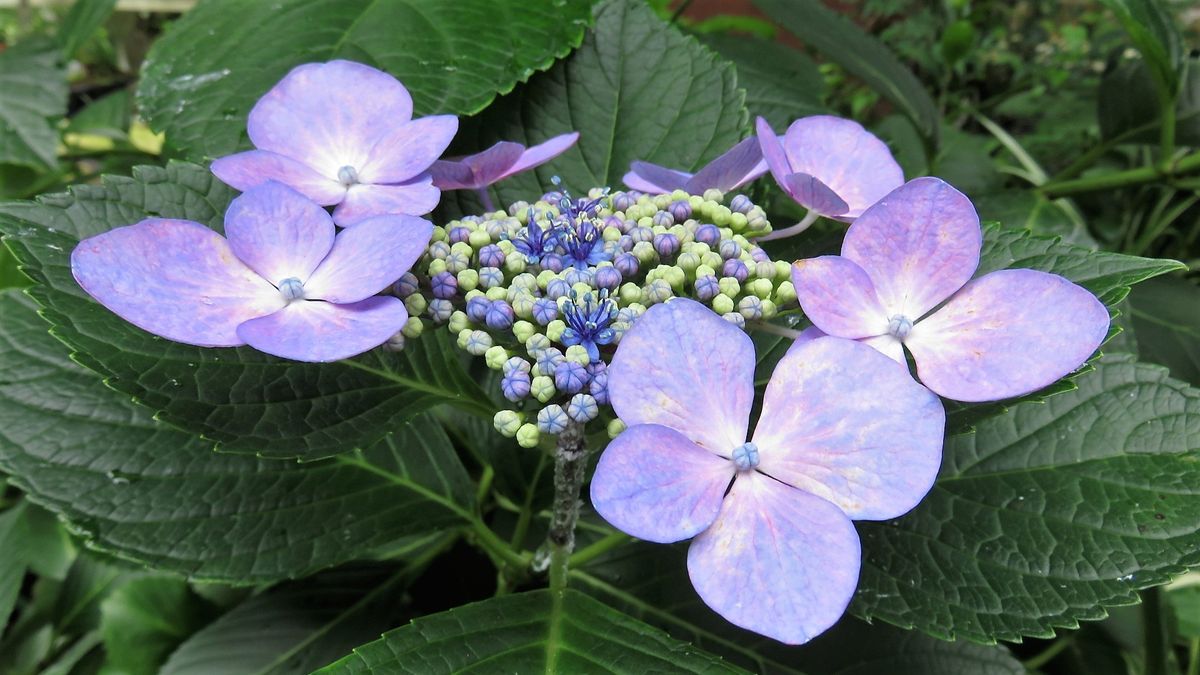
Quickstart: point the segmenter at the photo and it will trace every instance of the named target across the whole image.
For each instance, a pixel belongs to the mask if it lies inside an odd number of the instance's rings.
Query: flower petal
[[[258,101],[249,114],[247,126],[249,137],[257,148],[287,156],[306,164],[322,175],[334,178],[342,166],[362,167],[368,161],[370,150],[398,124],[410,121],[413,101],[404,86],[392,76],[374,68],[349,61],[335,60],[327,63],[304,64],[293,69]]]
[[[791,166],[784,146],[767,121],[759,116],[756,121],[756,137],[759,143],[762,156],[772,175],[780,186],[787,190],[787,177],[795,172]]]
[[[809,174],[817,179],[847,204],[847,209],[837,217],[849,221],[855,219],[866,209],[893,190],[901,186],[904,181],[903,171],[891,154],[886,144],[854,121],[833,116],[819,115],[799,119],[792,123],[784,136],[783,143],[793,172]]]
[[[496,180],[520,158],[525,147],[518,143],[502,141],[477,154],[453,160],[441,160],[434,162],[430,169],[434,185],[442,190],[477,189],[485,187]]]
[[[368,218],[339,233],[328,255],[305,284],[306,297],[342,304],[356,302],[372,296],[397,280],[407,272],[424,251],[432,235],[433,225],[427,220],[411,216],[395,215]]]
[[[895,190],[869,209],[849,227],[842,248],[842,255],[856,262],[869,276],[888,315],[902,315],[914,322],[951,295],[970,279],[978,265],[982,241],[982,235],[976,211],[967,197],[945,182],[935,178],[917,178]]]
[[[233,200],[226,211],[224,222],[226,235],[235,255],[261,276],[275,285],[292,276],[304,283],[334,246],[335,228],[330,216],[324,209],[285,185],[272,181],[253,188]]]
[[[591,485],[591,500],[595,509],[606,521],[631,536],[658,543],[671,543],[692,537],[707,528],[717,516],[726,489],[735,471],[731,462],[697,446],[677,431],[664,426],[644,424],[630,427],[609,444],[599,459]]]
[[[352,186],[347,192],[345,199],[336,207],[333,213],[334,222],[339,226],[348,227],[373,216],[399,214],[419,216],[429,213],[436,207],[440,199],[440,191],[432,185],[432,177],[426,174],[408,183],[393,185],[380,185],[360,184]]]
[[[691,194],[702,194],[706,189],[714,188],[724,192],[729,191],[761,176],[767,170],[758,139],[750,136],[738,143],[697,172],[687,183],[685,189]]]
[[[630,188],[652,194],[668,193],[678,189],[684,189],[692,174],[670,169],[644,161],[636,161],[631,163],[631,171],[624,176],[623,180]]]
[[[389,184],[404,182],[426,171],[443,153],[458,130],[458,118],[452,115],[439,115],[421,118],[400,124],[381,139],[371,148],[367,162],[357,169],[359,180],[366,183]]]
[[[754,350],[752,341],[746,334],[698,302],[683,298],[652,306],[640,317],[623,337],[608,369],[610,398],[615,411],[627,425],[658,424],[674,429],[709,451],[725,456],[744,443],[753,396]]]
[[[792,267],[792,277],[798,299],[805,314],[814,324],[827,334],[847,338],[860,338],[880,335],[887,332],[889,317],[882,306],[866,273],[854,262],[840,256],[823,256],[795,262]]]
[[[913,354],[922,383],[944,397],[962,401],[990,401],[1022,395],[1047,386],[1080,367],[1096,350],[1108,334],[1109,316],[1103,304],[1090,292],[1060,276],[1033,270],[1019,269],[995,271],[971,282],[932,315],[915,325],[905,343]]]
[[[580,136],[579,132],[569,132],[552,138],[540,144],[529,147],[521,155],[519,159],[500,175],[490,182],[494,182],[525,171],[545,163],[551,160],[565,152],[576,144]]]
[[[212,163],[211,170],[221,181],[240,191],[245,191],[269,181],[277,181],[293,188],[320,205],[332,205],[342,201],[347,189],[335,180],[320,174],[305,164],[276,153],[260,150],[253,150],[219,158]]]
[[[247,344],[263,352],[283,358],[308,362],[331,362],[358,355],[382,344],[399,332],[409,317],[402,301],[390,296],[375,296],[357,303],[341,305],[320,301],[296,300],[275,313],[247,321],[237,327],[237,334]]]
[[[907,369],[907,361],[904,351],[903,343],[895,337],[889,334],[861,339],[859,341],[872,347],[890,358],[894,361],[903,365]]]
[[[758,472],[739,472],[714,524],[695,539],[688,552],[688,571],[700,599],[731,623],[788,644],[803,644],[838,622],[849,603],[857,585],[861,561],[860,542],[852,523],[834,504],[780,483]]]
[[[913,380],[906,369],[874,349],[854,341],[830,337],[813,340],[789,350],[776,367],[765,392],[762,414],[753,441],[760,450],[759,471],[835,504],[852,519],[882,520],[899,516],[914,507],[931,488],[940,465],[945,421],[945,414],[939,398]]]
[[[241,322],[276,311],[286,302],[277,289],[241,262],[221,235],[198,223],[180,220],[150,219],[84,239],[70,255],[74,279],[97,301],[132,324],[169,340],[207,347],[229,347],[244,344],[235,331]]]
[[[781,185],[797,203],[821,215],[833,218],[846,219],[845,215],[850,206],[835,192],[816,177],[806,173],[793,173],[785,177]]]

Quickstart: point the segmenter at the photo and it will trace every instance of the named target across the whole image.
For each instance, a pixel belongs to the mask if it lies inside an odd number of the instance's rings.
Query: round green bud
[[[515,337],[523,344],[538,331],[537,327],[529,321],[522,320],[514,323],[512,327],[512,331]]]
[[[407,338],[413,339],[419,337],[422,333],[424,329],[424,325],[420,318],[411,315],[402,328],[401,333]]]
[[[410,316],[416,316],[422,314],[427,307],[427,300],[419,293],[414,293],[403,300],[407,311]]]
[[[672,286],[665,280],[659,279],[648,283],[643,289],[643,296],[648,304],[656,304],[664,302],[673,296]]]
[[[705,201],[702,196],[694,195],[689,195],[687,198],[689,204],[693,210],[700,208]]]
[[[498,247],[506,256],[516,252],[516,248],[509,239],[502,239],[496,243]]]
[[[712,216],[713,223],[719,226],[726,226],[730,224],[732,219],[732,213],[730,209],[723,205],[718,205],[713,208]]]
[[[642,301],[643,297],[642,289],[636,284],[631,282],[626,282],[620,288],[619,295],[621,302],[625,304],[638,303]]]
[[[428,275],[431,277],[447,270],[447,262],[443,259],[435,259],[431,260],[428,269]]]
[[[432,233],[431,242],[445,241],[448,237],[447,231],[444,227],[440,226],[435,226]]]
[[[552,347],[552,343],[549,337],[541,333],[535,333],[527,338],[523,341],[526,348],[527,352],[531,357],[543,350]]]
[[[621,231],[617,228],[613,227],[605,227],[602,232],[602,239],[605,241],[617,241],[622,235]]]
[[[731,212],[729,218],[730,227],[735,231],[741,232],[745,230],[749,224],[746,216],[739,212]],[[728,207],[724,207],[723,208],[728,209]]]
[[[694,271],[694,277],[713,276],[717,276],[715,269],[707,264],[700,264]]]
[[[689,275],[694,273],[696,269],[700,266],[700,256],[695,253],[687,252],[680,255],[676,262],[677,266]]]
[[[493,341],[491,335],[484,331],[480,330],[473,330],[468,337],[468,341],[464,348],[466,351],[474,356],[482,356],[489,348],[493,346]]]
[[[574,345],[568,347],[565,352],[565,356],[566,360],[575,362],[585,366],[589,364],[591,360],[586,348],[581,345]]]
[[[484,295],[490,300],[508,300],[508,288],[497,286],[488,289]]]
[[[458,332],[457,339],[457,344],[459,348],[466,349],[469,339],[474,331],[468,327]]]
[[[774,263],[769,261],[764,261],[755,263],[751,262],[748,267],[751,275],[756,278],[770,280],[774,278],[776,273],[776,267]]]
[[[475,289],[478,285],[479,279],[478,272],[473,269],[466,269],[461,271],[455,276],[458,284],[458,289],[464,293]]]
[[[774,264],[776,268],[775,278],[782,280],[791,279],[791,265],[784,261],[775,261]]]
[[[475,297],[487,297],[484,291],[476,289],[469,291],[464,295],[465,300],[468,301]]]
[[[703,193],[703,196],[706,201],[715,202],[722,202],[724,199],[724,193],[718,189],[710,188]]]
[[[484,230],[480,229],[470,233],[467,241],[472,248],[477,249],[481,248],[491,243],[491,236]]]
[[[657,210],[662,210],[668,208],[673,199],[671,194],[660,194],[653,197],[653,202]]]
[[[510,353],[503,347],[496,345],[487,349],[484,354],[486,364],[488,368],[495,370],[500,370],[503,365],[510,357]]]
[[[461,241],[451,245],[451,253],[467,256],[468,258],[473,255],[473,250],[470,244]]]
[[[637,225],[641,227],[653,229],[654,226],[652,218],[649,216],[641,216],[637,221]]]
[[[684,190],[680,189],[676,189],[669,194],[669,202],[671,202],[690,199],[689,193]]]
[[[731,298],[737,297],[741,291],[741,286],[737,279],[733,277],[723,277],[718,280],[718,287],[721,293]]]
[[[533,309],[536,299],[530,292],[524,291],[518,294],[511,302],[515,314],[519,317],[527,320],[533,318]]]
[[[537,400],[542,403],[548,403],[557,393],[554,383],[553,377],[549,376],[541,375],[533,378],[531,384],[531,395]]]
[[[658,256],[651,242],[647,241],[642,241],[634,244],[630,252],[635,256],[642,265],[647,265],[657,261]]]
[[[776,303],[782,306],[790,305],[797,301],[797,297],[793,282],[789,281],[784,281],[779,284],[776,289],[774,294]]]
[[[614,418],[607,425],[606,430],[611,440],[614,439],[627,428],[626,424],[622,421],[620,419]]]
[[[713,270],[723,268],[723,260],[719,253],[710,251],[701,255],[701,263]]]
[[[687,276],[684,270],[678,267],[673,266],[665,268],[662,277],[671,286],[675,293],[681,292],[685,286],[687,281]]]
[[[554,342],[560,341],[562,333],[565,330],[566,326],[565,322],[560,319],[555,319],[546,325],[546,334],[549,339]]]
[[[552,280],[558,278],[558,274],[550,270],[543,270],[537,275],[536,280],[537,284],[540,289],[544,290]]]
[[[504,436],[510,438],[516,436],[522,424],[522,415],[516,411],[508,410],[501,410],[495,414],[493,421],[495,429]]]
[[[524,448],[533,448],[537,446],[540,440],[540,433],[536,425],[532,423],[525,423],[516,431],[516,438],[519,445]]]
[[[456,334],[469,327],[470,323],[469,317],[462,310],[456,310],[451,315],[448,323],[448,327],[451,332]]]
[[[521,273],[512,278],[510,285],[516,287],[531,291],[537,289],[538,286],[536,277],[528,272]]]
[[[514,251],[506,256],[505,261],[504,270],[510,274],[519,274],[525,271],[527,263],[526,258],[523,254]]]
[[[770,297],[774,289],[774,284],[769,280],[760,278],[749,282],[747,288],[748,292],[764,300]]]
[[[584,282],[578,282],[573,284],[571,288],[580,298],[589,293],[595,293],[596,289]],[[561,310],[561,302],[560,304],[560,312]]]
[[[769,319],[775,317],[778,313],[778,308],[776,304],[770,300],[763,300],[761,306],[763,319]]]
[[[733,299],[729,296],[722,293],[715,296],[712,300],[711,305],[714,311],[723,315],[733,311],[736,305]]]

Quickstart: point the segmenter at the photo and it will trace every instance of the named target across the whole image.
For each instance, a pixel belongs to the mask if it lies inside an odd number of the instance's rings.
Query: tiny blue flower
[[[537,221],[536,215],[531,208],[527,221],[526,227],[519,231],[511,240],[517,251],[524,255],[529,264],[536,264],[540,262],[543,255],[552,251],[559,238],[559,231],[554,227],[543,228]]]
[[[564,318],[567,325],[561,336],[562,343],[568,346],[581,345],[587,350],[590,361],[600,361],[599,346],[610,344],[615,337],[610,325],[618,312],[616,303],[609,299],[606,292],[602,291],[598,300],[590,293],[586,293],[581,301],[573,297],[563,307]]]

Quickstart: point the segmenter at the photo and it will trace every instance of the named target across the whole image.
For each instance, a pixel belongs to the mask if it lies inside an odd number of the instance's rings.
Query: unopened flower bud
[[[739,194],[734,196],[730,202],[729,207],[732,211],[738,212],[746,215],[754,206],[753,202],[749,198],[744,195]]]
[[[485,290],[501,286],[504,281],[504,276],[500,269],[493,267],[483,267],[478,271],[479,277],[479,287]]]
[[[418,279],[411,273],[405,273],[393,286],[393,290],[394,294],[402,299],[407,297],[418,291]]]
[[[714,247],[718,245],[721,239],[720,230],[715,225],[709,224],[704,224],[697,228],[694,236],[696,241],[706,244],[710,247]]]
[[[763,300],[770,298],[774,288],[773,283],[766,279],[757,279],[748,283],[746,287],[747,292]]]
[[[404,303],[409,316],[417,316],[424,312],[427,306],[427,301],[425,297],[419,293],[415,293],[405,298]]]
[[[529,374],[518,370],[510,373],[502,377],[500,385],[502,393],[507,400],[514,402],[521,401],[529,396],[531,388],[531,379]]]
[[[721,293],[731,298],[737,297],[741,292],[741,286],[737,279],[732,277],[721,277],[718,282]]]
[[[448,299],[453,297],[457,294],[458,288],[458,282],[454,275],[447,272],[441,272],[433,276],[430,281],[432,295],[436,298]]]
[[[467,242],[472,248],[481,248],[490,244],[492,240],[492,238],[486,229],[480,229],[470,233]]]
[[[466,241],[471,232],[468,229],[464,227],[459,226],[451,228],[448,232],[448,240],[451,244]]]
[[[605,266],[597,269],[594,276],[594,282],[597,288],[606,289],[611,291],[617,289],[622,281],[622,273],[614,266]]]
[[[578,363],[586,367],[591,360],[586,348],[581,345],[573,345],[566,348],[565,355],[566,360]]]
[[[588,377],[583,365],[575,361],[563,360],[556,368],[554,372],[555,387],[561,392],[568,394],[573,394],[578,392],[586,385]]]
[[[620,192],[613,194],[610,198],[610,203],[613,210],[624,212],[636,203],[636,198],[625,192]]]
[[[615,257],[614,266],[623,278],[632,278],[638,273],[640,266],[638,258],[630,253],[623,253]]]
[[[704,276],[702,277],[697,277],[694,283],[694,289],[695,297],[699,300],[705,302],[709,301],[720,292],[717,278],[713,276]]]
[[[741,247],[734,241],[730,239],[725,239],[719,243],[718,251],[722,259],[726,260],[739,258],[742,251]]]
[[[537,332],[537,327],[528,321],[517,321],[513,324],[512,329],[513,334],[519,342],[524,343]]]
[[[490,303],[486,296],[480,295],[469,298],[466,305],[466,313],[469,319],[477,323],[483,323]]]
[[[658,279],[647,284],[643,291],[643,297],[648,304],[657,304],[665,301],[673,297],[673,292],[670,284],[666,280]]]
[[[566,327],[565,321],[557,318],[546,325],[546,335],[554,342],[560,341],[562,334]]]
[[[614,439],[622,433],[627,427],[625,423],[619,419],[612,419],[607,425],[606,430],[611,440]]]
[[[426,310],[426,314],[435,324],[441,324],[448,321],[454,310],[453,303],[447,299],[435,298],[429,302]]]
[[[751,295],[743,298],[737,303],[737,310],[745,319],[752,320],[762,319],[762,301],[759,297]]]
[[[501,364],[501,373],[508,374],[514,371],[522,371],[526,373],[530,373],[532,369],[532,365],[527,360],[517,356],[511,356]]]
[[[403,332],[398,332],[391,336],[384,345],[384,348],[393,352],[400,352],[406,347],[406,338],[403,334]]]
[[[515,252],[506,256],[504,267],[505,272],[511,275],[519,274],[525,271],[527,263],[526,256],[518,252]]]
[[[510,355],[507,350],[503,347],[496,345],[487,349],[484,354],[485,362],[488,368],[495,370],[501,370],[509,359]]]
[[[438,241],[430,244],[427,250],[429,255],[434,259],[443,260],[450,255],[451,251],[449,243],[442,241]]]
[[[739,313],[735,312],[730,312],[722,315],[722,318],[740,328],[745,328],[745,317]]]
[[[567,414],[561,406],[557,404],[551,404],[540,410],[537,417],[538,423],[538,429],[543,433],[554,435],[560,434],[565,431],[569,423],[570,419]]]
[[[715,296],[712,300],[711,305],[714,311],[722,315],[732,312],[736,307],[734,300],[729,296],[723,293],[722,293]]]
[[[722,268],[722,273],[724,277],[731,277],[735,279],[740,283],[745,281],[749,275],[749,271],[746,265],[740,259],[732,258],[725,261]]]
[[[674,224],[675,220],[672,214],[668,211],[658,211],[653,216],[651,220],[653,226],[664,228],[668,228]]]
[[[464,349],[469,353],[475,356],[481,356],[485,354],[487,349],[493,346],[493,342],[491,336],[483,330],[472,330],[468,335]]]
[[[704,200],[711,202],[721,202],[724,198],[724,193],[717,189],[711,188],[704,191],[703,196]]]
[[[585,423],[597,417],[599,413],[599,406],[596,399],[589,394],[580,393],[573,396],[569,401],[565,409],[568,416],[575,421],[579,423]]]
[[[537,376],[532,378],[531,389],[531,395],[541,403],[545,403],[551,400],[557,393],[557,389],[555,388],[553,378],[549,376]]]
[[[495,429],[505,437],[514,437],[517,433],[522,423],[522,417],[520,413],[510,410],[501,410],[495,414],[493,422]]]
[[[476,289],[479,284],[479,275],[477,270],[473,269],[467,269],[460,271],[456,276],[456,280],[460,291],[467,292]]]
[[[537,446],[540,441],[540,433],[536,425],[530,423],[526,423],[519,428],[516,434],[516,438],[519,445],[524,448],[533,448]]]
[[[470,318],[462,311],[454,311],[451,315],[447,325],[451,333],[456,334],[469,327]]]
[[[692,213],[691,205],[685,200],[678,200],[671,203],[668,209],[675,223],[682,223],[688,219]]]
[[[771,280],[775,278],[777,271],[777,267],[774,262],[768,261],[762,261],[760,262],[756,262],[753,267],[754,275],[760,279]]]
[[[515,313],[512,307],[506,302],[502,300],[495,300],[489,304],[485,317],[485,321],[489,328],[496,330],[505,330],[510,328],[513,324],[515,317]]]
[[[655,236],[653,242],[655,250],[658,254],[664,258],[672,257],[679,251],[680,245],[679,239],[673,234],[668,233]]]
[[[630,229],[628,236],[630,236],[635,245],[641,242],[648,242],[652,241],[654,234],[650,228],[641,226],[638,226]]]
[[[532,369],[532,375],[554,376],[560,363],[565,362],[565,358],[559,350],[553,347],[542,350],[536,357],[536,362]]]
[[[560,278],[556,278],[549,283],[546,288],[546,297],[555,300],[565,297],[569,294],[571,286],[568,282]]]

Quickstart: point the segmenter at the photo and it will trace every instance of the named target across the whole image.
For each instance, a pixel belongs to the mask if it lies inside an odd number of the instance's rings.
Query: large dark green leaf
[[[142,113],[154,128],[166,132],[168,143],[184,156],[195,159],[221,156],[248,146],[244,122],[254,102],[293,67],[302,63],[344,58],[376,66],[398,77],[411,92],[417,114],[441,113],[470,114],[483,109],[499,93],[506,92],[578,45],[591,14],[591,0],[279,0],[271,3],[240,0],[205,0],[179,20],[151,49],[138,92]]]
[[[494,598],[415,620],[411,625],[387,633],[379,640],[354,649],[354,653],[318,672],[322,675],[344,675],[373,672],[436,674],[462,672],[479,668],[479,672],[647,673],[654,672],[695,673],[730,673],[745,672],[670,637],[579,592],[568,590],[557,600],[551,591],[542,590]]]
[[[594,29],[572,56],[502,99],[464,127],[459,142],[470,149],[482,149],[501,139],[532,143],[575,130],[581,133],[580,143],[550,164],[500,183],[498,190],[503,202],[535,198],[550,188],[550,177],[558,173],[571,189],[581,192],[596,186],[621,187],[621,178],[634,160],[644,160],[683,170],[695,170],[739,141],[748,121],[743,94],[737,87],[735,69],[697,42],[663,23],[641,0],[611,0],[598,7]]]
[[[0,52],[0,121],[0,164],[13,164],[42,169],[50,169],[55,166],[58,136],[50,120],[66,113],[68,91],[65,71],[59,61],[59,52],[54,44],[41,41],[28,41]]]
[[[777,131],[782,132],[793,120],[802,117],[830,112],[821,102],[826,89],[824,80],[815,63],[801,51],[779,43],[755,37],[725,33],[715,33],[702,36],[704,43],[736,65],[739,86],[746,90],[746,106],[752,116],[764,116]]]
[[[1136,333],[1138,354],[1144,360],[1167,366],[1174,377],[1190,382],[1193,386],[1200,386],[1200,286],[1181,277],[1163,277],[1139,286],[1129,300],[1129,310]]]
[[[426,533],[466,522],[474,495],[464,470],[440,426],[425,416],[391,427],[397,431],[368,450],[303,464],[212,453],[211,445],[153,420],[148,410],[130,403],[127,397],[104,387],[92,374],[70,361],[63,346],[47,333],[31,302],[12,290],[0,295],[0,469],[35,501],[62,515],[93,546],[160,569],[231,583],[257,583],[304,575],[334,564],[370,555],[372,551],[411,535]]]
[[[920,82],[883,44],[857,27],[847,18],[828,8],[818,0],[754,0],[755,4],[773,19],[804,42],[864,81],[870,87],[897,106],[898,110],[911,120],[929,147],[936,147],[940,124],[937,106]]]
[[[0,231],[26,270],[39,284],[31,291],[56,329],[56,334],[77,352],[77,360],[107,377],[108,384],[160,412],[162,419],[219,442],[223,450],[312,459],[369,446],[398,425],[432,405],[449,402],[489,417],[493,410],[476,384],[465,375],[446,331],[431,331],[398,355],[378,349],[351,360],[318,365],[279,360],[248,348],[220,349],[199,348],[166,341],[138,329],[94,302],[75,282],[69,269],[69,255],[80,239],[152,216],[195,220],[219,229],[224,210],[233,193],[201,166],[176,162],[167,167],[140,167],[133,178],[109,177],[101,186],[78,186],[69,194],[44,196],[36,203],[0,203]]]
[[[865,558],[859,591],[850,610],[859,615],[919,629],[937,636],[985,641],[1052,635],[1055,629],[1105,617],[1105,607],[1136,602],[1135,590],[1163,582],[1200,561],[1200,392],[1168,377],[1163,368],[1134,362],[1125,357],[1108,357],[1076,381],[1079,388],[1035,403],[1019,403],[1003,413],[977,422],[975,432],[947,438],[942,469],[932,491],[913,512],[895,521],[859,524]]]

